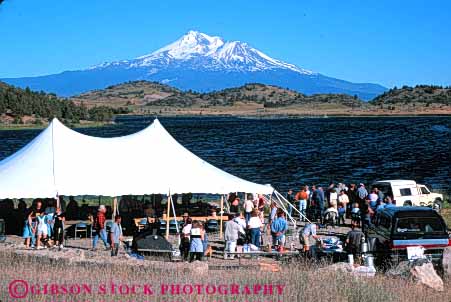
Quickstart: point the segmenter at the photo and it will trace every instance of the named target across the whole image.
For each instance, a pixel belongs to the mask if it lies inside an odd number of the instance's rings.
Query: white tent
[[[84,135],[70,129],[54,118],[49,126],[27,145],[14,154],[0,162],[0,198],[51,198],[60,195],[100,195],[107,196],[140,195],[155,193],[201,193],[224,194],[237,191],[253,193],[272,194],[274,190],[271,186],[258,184],[247,181],[220,170],[193,154],[177,142],[164,128],[157,119],[148,127],[134,134],[112,138],[101,138]]]

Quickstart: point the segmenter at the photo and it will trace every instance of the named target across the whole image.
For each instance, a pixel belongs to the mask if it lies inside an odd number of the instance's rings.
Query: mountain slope
[[[56,117],[68,122],[77,123],[81,120],[86,121],[110,121],[115,113],[127,113],[128,111],[124,109],[122,110],[115,109],[105,106],[87,108],[86,106],[64,99],[58,98],[56,95],[33,91],[28,88],[24,89],[19,88],[0,82],[0,124],[16,124],[29,123],[40,124],[45,123],[50,119]]]
[[[33,89],[52,92],[65,96],[75,95],[89,90],[98,89],[128,81],[145,80],[166,83],[183,90],[195,90],[201,92],[205,92],[243,85],[247,83],[260,83],[290,88],[306,94],[325,93],[340,93],[359,96],[360,98],[368,100],[387,90],[380,85],[364,83],[353,83],[325,76],[273,58],[243,42],[235,41],[225,41],[219,37],[214,37],[194,31],[190,31],[178,40],[154,52],[134,59],[100,64],[84,70],[69,71],[58,74],[38,77],[3,79],[7,83],[23,87],[28,86]]]
[[[101,90],[97,90],[82,94],[71,98],[75,103],[83,103],[89,107],[105,105],[114,107],[131,106],[137,111],[144,108],[153,107],[187,108],[189,107],[206,108],[218,106],[224,106],[229,107],[241,104],[258,104],[268,108],[325,104],[333,104],[340,107],[359,108],[367,104],[356,98],[348,95],[336,94],[317,94],[308,96],[295,91],[275,86],[260,84],[247,84],[243,86],[205,93],[198,93],[190,91],[182,91],[164,84],[153,82],[141,81],[137,81],[111,86]]]
[[[425,104],[429,106],[430,104],[446,105],[451,106],[451,87],[447,87],[447,88],[439,86],[423,85],[418,85],[414,87],[405,86],[399,89],[395,88],[383,93],[372,100],[371,103],[378,106],[391,105]]]

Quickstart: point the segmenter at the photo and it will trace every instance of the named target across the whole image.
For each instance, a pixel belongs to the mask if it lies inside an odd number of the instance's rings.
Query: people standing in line
[[[248,228],[250,231],[251,243],[257,247],[260,248],[261,236],[261,230],[263,226],[263,224],[259,216],[258,210],[254,209],[251,214],[251,217],[248,224]]]
[[[357,194],[359,198],[359,204],[362,205],[364,204],[365,200],[366,199],[368,195],[368,191],[366,189],[364,184],[360,182],[359,187],[357,191]]]
[[[322,222],[325,209],[325,201],[324,192],[321,186],[317,186],[317,188],[315,192],[315,202],[317,209],[317,214],[316,216],[321,220],[321,224]]]
[[[204,235],[202,239],[203,250],[203,254],[204,256],[207,250],[209,245],[208,238],[208,232],[207,234],[204,222],[199,222],[200,226],[201,229]]]
[[[240,236],[240,232],[244,234],[244,230],[241,227],[234,219],[236,218],[234,215],[230,214],[228,218],[229,218],[228,222],[225,225],[224,239],[226,244],[225,248],[224,259],[234,259],[234,255],[227,255],[227,252],[232,253],[236,252],[236,250],[237,242]]]
[[[247,224],[251,216],[251,213],[255,206],[253,200],[247,199],[246,199],[244,203],[245,217],[246,222]]]
[[[316,189],[317,189],[315,185],[312,185],[308,198],[307,209],[307,213],[306,213],[309,218],[314,217],[315,217],[316,213],[315,215],[317,205],[316,205],[314,200],[316,195],[315,193]]]
[[[334,188],[333,188],[328,192],[329,200],[329,205],[337,209],[338,203],[338,195]]]
[[[246,220],[245,220],[242,212],[238,213],[240,214],[235,215],[235,218],[233,219],[236,223],[240,225],[240,227],[244,230],[246,230],[247,226],[247,224]]]
[[[305,187],[301,187],[301,189],[296,195],[296,200],[298,201],[299,205],[299,210],[301,214],[300,217],[302,221],[305,221],[306,210],[307,208],[307,203],[308,195],[306,191],[306,187],[304,186]]]
[[[335,184],[332,182],[331,182],[328,187],[325,193],[326,193],[325,196],[326,200],[329,206],[330,204],[331,206],[331,196],[332,198],[331,194],[334,193],[336,193]]]
[[[337,188],[338,190],[338,192],[344,191],[347,192],[348,190],[348,186],[347,188],[346,184],[342,183],[339,183]]]
[[[377,194],[375,189],[374,188],[368,196],[368,197],[370,201],[370,206],[373,210],[374,211],[376,209],[378,200],[379,198],[378,194]]]
[[[258,212],[261,218],[263,219],[263,216],[266,204],[263,195],[259,194],[258,196],[258,200],[257,205]]]
[[[97,243],[100,237],[104,244],[106,250],[109,250],[110,248],[107,237],[106,228],[106,208],[104,205],[100,205],[97,213],[92,224],[92,228],[94,231],[92,246],[92,250],[95,250],[97,246]]]
[[[239,212],[239,208],[240,198],[236,197],[232,202],[230,206],[230,212],[233,213],[237,213]]]
[[[202,261],[202,259],[204,252],[204,247],[203,242],[205,233],[200,224],[199,221],[193,221],[192,226],[190,233],[190,260],[188,261],[192,262],[195,260]]]
[[[117,256],[118,254],[119,246],[121,241],[123,241],[123,236],[121,222],[121,216],[117,215],[113,224],[112,225],[110,232],[111,250],[111,256]]]
[[[36,234],[36,217],[35,213],[33,209],[29,209],[28,215],[26,215],[26,219],[24,225],[23,233],[23,237],[25,240],[25,246],[28,248],[34,248],[35,246]]]
[[[351,223],[357,223],[357,225],[360,225],[361,219],[361,215],[359,206],[360,205],[356,202],[352,204],[351,217]]]
[[[184,223],[184,225],[181,232],[181,239],[180,248],[181,256],[184,261],[188,261],[189,252],[190,248],[190,237],[192,225],[192,219],[188,216]]]
[[[61,249],[63,248],[64,240],[64,229],[65,213],[63,213],[60,207],[58,207],[55,214],[54,215],[54,230],[53,228],[54,234],[54,238],[55,246],[59,247]]]
[[[349,198],[345,191],[346,190],[341,190],[338,197],[338,204],[343,206],[346,212],[346,210],[348,207],[349,202]]]
[[[309,207],[311,192],[308,185],[306,185],[304,186],[305,190],[306,194],[307,192],[307,203],[306,207],[308,208]]]
[[[349,200],[349,204],[347,211],[349,217],[351,214],[352,208],[355,203],[359,203],[359,197],[357,193],[357,189],[355,184],[351,184],[347,193]]]
[[[384,202],[385,195],[379,188],[375,187],[374,186],[374,190],[377,195],[378,195],[378,200],[376,201],[380,202]]]
[[[354,221],[351,225],[351,231],[348,232],[347,237],[345,243],[345,249],[348,253],[353,255],[355,259],[356,258],[360,255],[360,248],[361,240],[364,235],[363,232],[358,229],[357,230],[358,224]]]
[[[345,222],[346,208],[341,204],[339,204],[338,209],[338,223],[339,227],[340,225],[345,226]]]
[[[182,227],[188,224],[188,220],[190,221],[189,225],[190,224],[192,220],[189,216],[189,213],[185,212],[182,216],[182,221],[183,219],[182,226]]]
[[[43,248],[47,246],[48,241],[47,234],[48,236],[48,231],[47,218],[46,214],[44,212],[39,215],[36,216],[37,222],[37,239],[36,246],[38,250]],[[44,242],[44,247],[41,246],[41,240],[43,244]]]
[[[285,246],[285,234],[288,229],[288,225],[286,220],[284,211],[280,208],[277,212],[277,217],[271,224],[271,233],[273,242],[273,246],[281,246],[281,247]]]
[[[294,196],[293,191],[292,189],[289,189],[287,193],[286,198],[288,202],[287,208],[289,216],[291,217],[293,212],[293,207],[295,200]]]
[[[366,231],[368,227],[372,226],[371,218],[374,213],[370,205],[370,201],[369,198],[366,198],[360,210],[361,216],[362,231],[364,232]]]

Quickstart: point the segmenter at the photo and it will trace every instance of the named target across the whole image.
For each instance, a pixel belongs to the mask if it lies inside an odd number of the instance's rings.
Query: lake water
[[[180,143],[199,156],[216,166],[242,178],[264,184],[269,183],[283,193],[290,187],[295,188],[302,184],[320,184],[327,185],[330,181],[341,182],[369,183],[381,179],[411,179],[430,185],[433,189],[451,193],[451,117],[328,118],[284,119],[247,119],[243,118],[177,117],[177,118],[160,118],[161,123]],[[140,130],[152,122],[153,118],[147,117],[120,117],[113,126],[77,129],[81,133],[95,136],[108,137],[130,134]],[[39,130],[0,131],[0,159],[12,154],[38,134]]]

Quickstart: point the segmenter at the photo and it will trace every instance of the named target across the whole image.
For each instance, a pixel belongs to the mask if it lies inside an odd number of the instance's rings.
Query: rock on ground
[[[442,279],[438,275],[435,270],[432,263],[428,262],[430,263],[425,263],[421,265],[415,266],[411,269],[411,273],[414,278],[420,283],[425,285],[435,290],[439,291],[443,291],[444,289],[444,284]]]
[[[451,247],[448,247],[444,249],[443,256],[443,267],[445,275],[450,276],[451,276]]]

